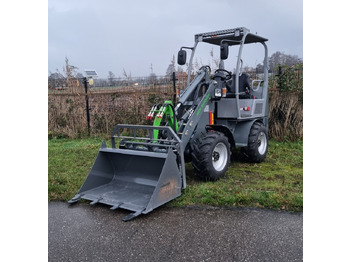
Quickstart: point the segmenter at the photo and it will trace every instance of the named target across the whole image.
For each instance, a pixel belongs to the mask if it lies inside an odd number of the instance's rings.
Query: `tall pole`
[[[83,80],[85,91],[86,110],[87,118],[88,135],[89,137],[90,135],[90,112],[89,108],[88,91],[88,82],[86,77],[84,77]]]
[[[176,80],[176,75],[174,71],[172,74],[173,89],[174,93],[173,100],[173,104],[175,107],[176,99],[176,82],[177,78]]]

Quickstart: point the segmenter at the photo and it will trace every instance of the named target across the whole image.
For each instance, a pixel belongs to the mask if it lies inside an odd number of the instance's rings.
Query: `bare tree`
[[[79,68],[75,66],[69,64],[69,60],[66,56],[65,58],[65,66],[63,68],[63,72],[65,73],[67,80],[68,80],[75,77],[76,71]]]
[[[115,86],[115,76],[113,72],[111,71],[108,72],[108,77],[109,85],[111,86]]]
[[[77,80],[78,79],[81,79],[85,76],[81,73],[79,71],[76,75]]]
[[[129,76],[127,73],[125,69],[123,67],[123,76],[127,79],[131,79],[131,72],[129,72]]]
[[[177,66],[176,72],[179,73],[181,73],[185,71],[183,69],[182,66],[178,65],[180,66]]]
[[[211,65],[212,70],[214,71],[219,68],[220,60],[218,57],[214,57],[213,47],[210,52],[211,60],[210,67]]]
[[[132,78],[131,73],[130,71],[128,75],[126,71],[123,67],[123,75],[125,79],[124,82],[125,80],[125,85],[129,85],[131,81]]]
[[[256,69],[255,69],[257,74],[265,73],[264,72],[264,68],[263,64],[259,63],[258,65],[257,63]]]
[[[57,68],[57,72],[54,73],[50,72],[48,79],[48,88],[51,89],[63,89],[66,83],[65,81],[65,77],[60,73],[58,69]]]
[[[166,71],[166,75],[169,76],[171,76],[173,72],[177,71],[175,69],[175,57],[174,54],[170,64],[169,65]]]
[[[284,52],[277,51],[270,56],[268,60],[269,68],[272,70],[276,68],[278,66],[290,66],[301,63],[303,61],[298,56],[294,55],[289,55],[282,53]]]
[[[155,73],[151,73],[148,78],[148,80],[149,84],[153,84],[152,85],[156,84],[157,80],[157,77]]]
[[[74,66],[69,64],[69,60],[66,56],[65,59],[65,65],[63,68],[63,72],[65,73],[66,81],[68,89],[75,93],[77,93],[78,92],[79,82],[76,78],[76,72],[78,68],[79,67]]]

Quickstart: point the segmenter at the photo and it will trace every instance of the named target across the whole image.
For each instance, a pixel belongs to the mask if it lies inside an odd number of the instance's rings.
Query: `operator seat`
[[[242,73],[239,77],[239,91],[240,95],[239,96],[240,99],[250,99],[251,97],[251,93],[250,95],[251,90],[250,83],[249,85],[250,79],[250,75],[245,73]],[[235,97],[235,75],[232,75],[231,81],[230,79],[226,84],[228,89],[227,92],[227,97]]]

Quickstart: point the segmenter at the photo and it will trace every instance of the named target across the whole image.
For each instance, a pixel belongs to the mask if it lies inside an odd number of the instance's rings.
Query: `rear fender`
[[[248,139],[252,125],[256,122],[262,122],[262,120],[258,119],[254,119],[254,120],[238,122],[235,128],[233,136],[236,143],[235,142],[235,146],[240,147],[244,147],[248,146]]]

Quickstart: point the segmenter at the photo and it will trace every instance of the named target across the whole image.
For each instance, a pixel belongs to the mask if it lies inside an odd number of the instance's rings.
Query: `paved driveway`
[[[160,207],[147,215],[143,215],[129,222],[123,222],[122,218],[130,212],[123,210],[111,211],[108,206],[101,205],[91,206],[87,203],[81,202],[71,206],[62,202],[49,202],[48,207],[48,239],[49,261],[176,261],[297,261],[302,261],[303,253],[303,213],[293,213],[265,210],[242,208],[223,209],[217,208],[178,208]]]

